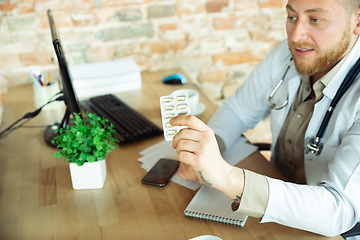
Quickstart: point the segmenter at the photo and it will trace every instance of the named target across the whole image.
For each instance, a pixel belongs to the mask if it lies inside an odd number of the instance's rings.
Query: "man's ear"
[[[356,35],[360,35],[360,5],[355,12],[354,14],[356,15],[355,24],[354,34]]]

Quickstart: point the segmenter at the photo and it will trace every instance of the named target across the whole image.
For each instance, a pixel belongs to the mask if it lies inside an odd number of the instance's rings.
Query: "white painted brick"
[[[246,48],[246,47],[249,43],[251,41],[249,33],[246,29],[239,29],[224,36],[224,46],[227,48],[237,49],[241,49]]]
[[[205,68],[210,68],[212,65],[212,58],[209,54],[209,56],[195,55],[188,55],[176,61],[179,63],[179,66],[185,69],[195,69],[198,71]]]
[[[206,50],[208,54],[209,53],[218,50],[224,50],[223,36],[210,36],[206,37],[202,37],[200,40],[199,44],[199,48],[201,51]]]
[[[205,82],[201,84],[201,88],[203,93],[211,100],[218,103],[218,105],[220,100],[220,102],[224,99],[221,99],[221,91],[223,84],[222,82],[216,83],[211,83]]]
[[[59,29],[61,38],[69,62],[73,64],[86,62],[86,53],[90,47],[92,61],[102,58],[100,48],[106,49],[106,55],[118,58],[131,56],[137,61],[142,70],[152,70],[182,68],[202,88],[216,101],[219,96],[222,83],[199,83],[198,79],[202,71],[225,70],[228,80],[235,85],[242,84],[256,63],[225,66],[219,61],[215,64],[212,59],[214,54],[233,52],[241,52],[250,48],[256,57],[263,57],[264,53],[286,38],[285,26],[286,14],[285,8],[260,8],[258,0],[230,0],[228,5],[219,12],[207,13],[205,7],[207,0],[177,2],[176,0],[157,1],[135,0],[104,0],[100,1],[82,0],[67,1],[54,0],[50,1],[39,1],[34,4],[35,11],[31,12],[31,4],[25,5],[30,13],[20,14],[20,10],[14,10],[8,18],[0,17],[0,54],[19,54],[40,51],[51,51],[52,47],[49,29],[44,26],[30,30],[24,29],[15,22],[9,30],[9,19],[33,18],[29,28],[34,28],[44,16],[46,10],[52,7],[54,15],[57,14],[63,25]],[[106,29],[117,29],[124,32],[128,28],[147,25],[152,27],[152,32],[144,36],[135,33],[124,39],[109,35],[109,42],[101,38]],[[155,43],[168,44],[169,50],[165,53],[151,54],[141,49],[141,43]],[[153,16],[149,19],[148,11],[150,6],[153,10],[160,7],[168,10],[166,17]],[[15,69],[23,69],[21,63],[14,60],[10,66]],[[167,24],[174,24],[168,29],[161,27]],[[225,20],[225,25],[221,27],[221,19]],[[220,26],[213,24],[220,21]],[[9,32],[15,28],[16,32]],[[56,64],[49,67],[55,68]],[[231,21],[226,25],[227,20]],[[0,66],[1,71],[4,66]],[[45,68],[49,66],[40,66]]]
[[[0,34],[1,35],[0,40],[0,54],[21,53],[19,52],[23,53],[30,52],[37,48],[37,38],[35,33],[27,32],[25,33],[11,33],[13,34],[8,33]]]

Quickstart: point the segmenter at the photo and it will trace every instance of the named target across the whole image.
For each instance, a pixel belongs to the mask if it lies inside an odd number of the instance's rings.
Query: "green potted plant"
[[[82,120],[81,116],[77,113],[74,113],[74,123],[71,127],[67,126],[65,130],[61,128],[57,130],[58,135],[52,141],[53,144],[57,144],[60,149],[53,156],[59,158],[64,157],[64,159],[70,163],[70,170],[73,188],[76,189],[95,189],[102,188],[104,184],[106,176],[106,166],[105,159],[107,154],[116,147],[115,143],[118,140],[111,135],[115,132],[113,124],[108,125],[109,121],[104,118],[102,119],[96,115],[88,112]]]

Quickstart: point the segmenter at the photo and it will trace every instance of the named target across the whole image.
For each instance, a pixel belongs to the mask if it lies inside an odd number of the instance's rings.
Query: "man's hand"
[[[199,183],[201,183],[202,182],[198,179],[196,171],[189,165],[188,165],[184,163],[180,162],[180,164],[178,170],[178,174],[182,179],[186,180],[190,180],[195,181]]]
[[[223,192],[230,197],[234,198],[238,194],[242,194],[243,182],[243,171],[240,169],[229,165],[221,156],[213,130],[197,118],[191,115],[186,116],[182,115],[171,119],[170,124],[174,126],[179,125],[190,127],[187,129],[183,129],[173,138],[173,148],[175,148],[178,154],[178,159],[182,164],[179,172],[179,176],[186,180],[191,179],[215,188]]]

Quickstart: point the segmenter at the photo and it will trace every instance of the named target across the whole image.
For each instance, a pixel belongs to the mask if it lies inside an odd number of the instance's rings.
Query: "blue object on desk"
[[[167,84],[185,84],[187,82],[187,78],[182,74],[180,73],[176,73],[174,74],[173,74],[166,76],[163,78],[163,82]]]

